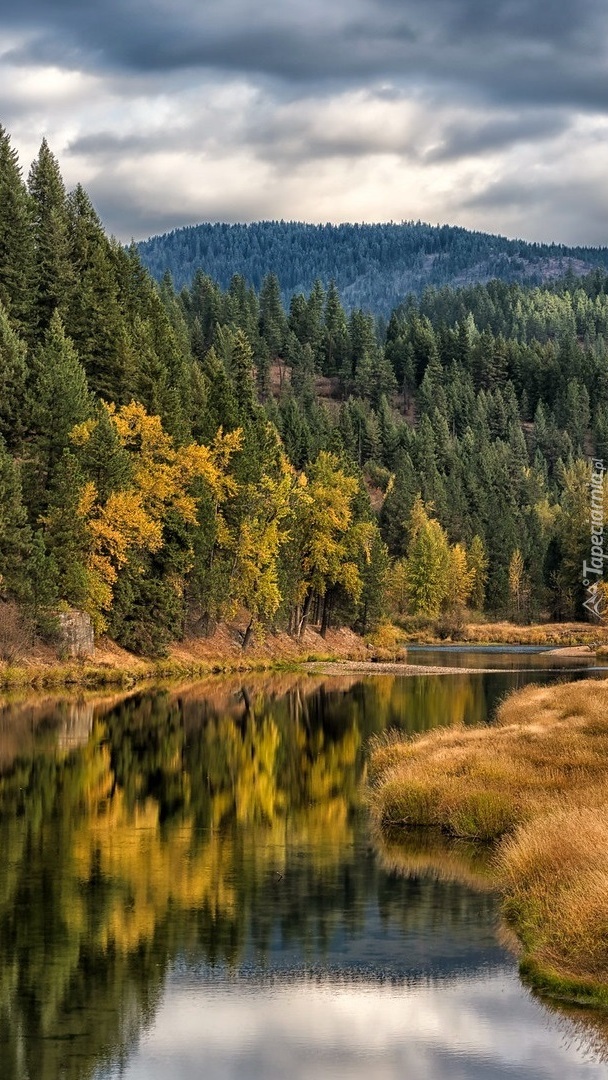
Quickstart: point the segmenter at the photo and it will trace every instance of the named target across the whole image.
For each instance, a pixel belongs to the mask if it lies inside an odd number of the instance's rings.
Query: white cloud
[[[84,49],[68,48],[63,64],[36,58],[35,29],[10,32],[4,41],[0,85],[5,123],[27,169],[44,134],[58,155],[68,187],[83,181],[109,229],[124,240],[203,220],[295,219],[313,221],[367,221],[417,219],[462,225],[534,240],[608,244],[606,185],[608,120],[598,104],[584,111],[559,105],[493,99],[491,93],[458,89],[455,78],[465,79],[467,58],[481,80],[489,78],[499,14],[508,30],[504,46],[521,54],[556,58],[573,33],[569,20],[555,11],[555,38],[545,39],[529,13],[520,39],[506,5],[473,32],[476,53],[463,30],[460,40],[447,41],[453,19],[435,27],[419,5],[407,4],[407,20],[389,0],[384,0],[374,33],[367,27],[369,4],[362,0],[346,14],[342,4],[327,13],[322,49],[333,47],[338,68],[351,44],[362,64],[361,77],[286,82],[255,71],[174,64],[165,68],[104,64],[102,49],[87,68]],[[421,44],[452,50],[451,82],[442,82],[435,63],[395,76],[365,75],[366,65],[380,68],[377,49],[392,57],[391,34],[408,44],[408,26]],[[306,8],[291,4],[276,11],[263,7],[260,25],[279,36],[287,28],[298,30],[302,63],[309,61],[325,6]],[[159,0],[149,12],[145,32],[171,35],[165,0]],[[205,8],[210,35],[228,32],[220,4]],[[198,34],[206,20],[184,0],[181,6]],[[462,20],[477,11],[476,0],[462,1]],[[598,48],[580,33],[596,59]]]

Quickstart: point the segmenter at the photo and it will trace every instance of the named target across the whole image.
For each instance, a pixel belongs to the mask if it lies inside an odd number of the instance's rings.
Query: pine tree
[[[383,540],[387,543],[390,554],[399,557],[405,555],[407,544],[406,524],[410,517],[416,494],[418,480],[409,454],[402,451],[398,458],[395,468],[395,477],[388,491],[380,513],[380,527]]]
[[[29,582],[29,560],[32,548],[32,535],[27,520],[27,512],[23,503],[20,477],[18,467],[10,456],[2,439],[0,437],[0,598],[27,601]]]
[[[210,442],[219,427],[230,432],[239,426],[239,412],[237,396],[232,381],[228,376],[225,366],[219,358],[213,346],[206,355],[201,365],[202,374],[206,381],[207,387],[206,409],[204,413],[194,418],[193,425],[193,433],[201,442]]]
[[[325,293],[321,282],[318,278],[314,284],[306,304],[304,319],[304,337],[300,339],[303,344],[309,344],[312,349],[316,366],[320,369],[322,362],[323,328],[323,318],[325,302]]]
[[[346,318],[335,282],[332,280],[329,285],[326,300],[324,318],[323,349],[323,360],[322,369],[324,374],[344,376],[348,355],[348,330]]]
[[[20,339],[11,325],[6,309],[0,303],[0,435],[11,452],[16,452],[22,449],[23,440],[30,427],[31,421],[31,403],[28,393],[28,370],[26,346]]]
[[[369,558],[364,560],[361,568],[362,590],[358,605],[355,628],[363,635],[374,631],[385,615],[386,591],[389,574],[390,560],[387,547],[382,541],[378,528],[375,526],[373,536],[369,550]]]
[[[201,352],[199,359],[205,354],[212,344],[216,325],[222,321],[222,299],[221,292],[217,284],[199,268],[195,274],[190,291],[186,290],[182,297],[182,304],[187,303],[187,312],[190,318],[191,325],[198,324],[201,336]]]
[[[70,339],[66,336],[61,318],[56,310],[52,317],[43,345],[36,357],[36,373],[34,421],[36,434],[35,441],[39,465],[38,482],[45,484],[64,451],[69,447],[71,430],[90,416],[92,409],[92,400],[88,390],[86,375]]]
[[[85,608],[90,592],[90,575],[87,568],[87,559],[90,541],[84,518],[80,511],[82,495],[86,481],[75,454],[70,450],[65,450],[62,455],[53,474],[47,500],[48,506],[42,522],[45,547],[54,560],[57,576],[57,592],[60,599],[79,609]]]
[[[371,387],[370,399],[373,406],[378,408],[383,398],[391,400],[397,391],[397,384],[392,367],[381,348],[376,348],[372,356]]]
[[[291,394],[283,400],[280,407],[280,428],[282,439],[290,461],[298,468],[303,468],[310,458],[311,444],[311,434],[298,402]]]
[[[70,257],[69,220],[66,193],[57,161],[44,138],[37,158],[32,165],[28,180],[28,185],[33,207],[33,218],[35,290],[32,299],[32,312],[31,323],[34,339],[40,341],[50,324],[52,316],[57,307],[63,314],[68,305],[74,284],[74,275]]]
[[[231,362],[231,372],[239,417],[243,421],[253,418],[257,410],[257,404],[253,363],[253,356],[251,346],[245,334],[240,330],[235,333]]]
[[[124,384],[128,335],[126,324],[121,311],[118,293],[118,279],[111,246],[105,235],[99,219],[87,195],[79,184],[67,201],[67,211],[69,226],[69,256],[77,287],[71,290],[64,312],[66,331],[73,341],[85,370],[91,390],[108,400],[121,401],[124,396]]]
[[[31,292],[33,285],[33,258],[32,205],[23,181],[17,154],[5,129],[0,126],[0,303],[7,311],[14,325],[20,329],[27,328],[31,305]]]
[[[99,500],[105,503],[113,493],[128,488],[133,481],[133,467],[131,459],[122,442],[112,418],[112,414],[103,406],[99,406],[96,411],[94,419],[84,441],[80,440],[77,451],[79,464],[86,478],[94,484]]]
[[[259,329],[261,338],[266,344],[269,355],[270,361],[282,354],[287,328],[287,322],[283,308],[281,297],[280,285],[276,274],[268,274],[264,280],[260,294],[260,302]]]
[[[436,408],[445,416],[447,412],[447,402],[444,387],[444,373],[437,348],[433,343],[430,348],[424,373],[417,396],[417,408],[421,415],[431,412]]]

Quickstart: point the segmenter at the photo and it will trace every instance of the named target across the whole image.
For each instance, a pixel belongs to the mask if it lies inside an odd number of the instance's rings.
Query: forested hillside
[[[8,134],[0,130],[0,600],[5,627],[10,616],[52,637],[56,610],[70,606],[90,613],[96,630],[139,652],[159,656],[173,639],[207,632],[216,620],[247,611],[244,645],[258,629],[283,628],[298,636],[307,625],[347,624],[366,632],[385,617],[436,620],[450,633],[466,608],[525,620],[546,614],[568,619],[582,614],[581,564],[589,552],[589,453],[608,459],[608,277],[601,271],[545,289],[495,282],[463,291],[429,291],[397,308],[385,329],[363,309],[346,314],[336,285],[296,295],[285,311],[277,276],[268,274],[258,294],[237,274],[225,290],[202,272],[178,295],[168,277],[157,287],[136,252],[108,239],[84,190],[66,193],[57,162],[45,142],[24,183]]]
[[[248,224],[201,224],[151,238],[138,245],[143,263],[159,281],[168,270],[178,288],[189,286],[199,268],[227,289],[234,273],[239,273],[258,291],[267,273],[276,273],[286,305],[294,294],[309,291],[318,278],[326,288],[334,280],[347,311],[359,306],[386,317],[410,292],[420,294],[426,286],[457,286],[497,279],[535,284],[561,276],[569,269],[582,274],[597,266],[608,267],[608,249],[569,248],[559,245],[538,245],[448,226],[432,226],[420,223],[357,225],[314,225],[290,222],[263,222]]]

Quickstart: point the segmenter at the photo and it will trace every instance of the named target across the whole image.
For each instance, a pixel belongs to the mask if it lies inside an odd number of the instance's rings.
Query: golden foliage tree
[[[361,556],[369,558],[375,528],[371,522],[354,520],[353,505],[359,486],[358,480],[344,472],[336,455],[323,451],[300,477],[294,491],[292,567],[298,578],[294,593],[296,608],[295,628],[300,636],[304,632],[315,596],[324,597],[328,589],[340,585],[349,598],[358,599],[363,587],[358,561]]]
[[[88,538],[87,560],[88,594],[85,606],[91,615],[99,632],[105,628],[104,612],[111,608],[114,584],[131,551],[156,552],[163,546],[163,525],[168,514],[173,511],[185,523],[196,526],[198,505],[196,486],[202,482],[220,505],[236,488],[227,470],[232,455],[240,446],[241,437],[238,431],[224,435],[220,430],[210,448],[194,443],[177,447],[157,416],[150,416],[141,404],[133,402],[118,409],[109,403],[104,405],[121,445],[128,454],[131,462],[131,476],[128,486],[110,492],[105,499],[101,498],[96,484],[88,479],[81,493],[77,512],[85,525]],[[99,421],[94,418],[74,428],[71,439],[76,447],[86,447]]]

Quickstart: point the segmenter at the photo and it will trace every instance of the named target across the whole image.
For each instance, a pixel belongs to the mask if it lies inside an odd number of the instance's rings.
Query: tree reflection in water
[[[487,715],[489,695],[501,692],[478,675],[445,679],[312,680],[297,676],[137,694],[123,700],[6,705],[0,716],[0,833],[3,851],[0,881],[0,1055],[3,1076],[24,1080],[85,1080],[105,1065],[122,1062],[156,1013],[170,966],[189,964],[207,971],[336,970],[355,976],[357,967],[400,977],[405,956],[395,956],[395,935],[406,935],[408,973],[432,968],[434,954],[443,971],[462,962],[462,953],[500,957],[491,936],[496,900],[470,880],[439,881],[437,875],[403,871],[394,852],[384,849],[379,860],[360,841],[366,818],[361,809],[362,749],[369,735],[390,725],[418,731],[439,723],[477,721]],[[457,941],[451,930],[463,920],[463,905],[468,907],[469,938]],[[410,868],[428,870],[429,848],[410,854]]]

